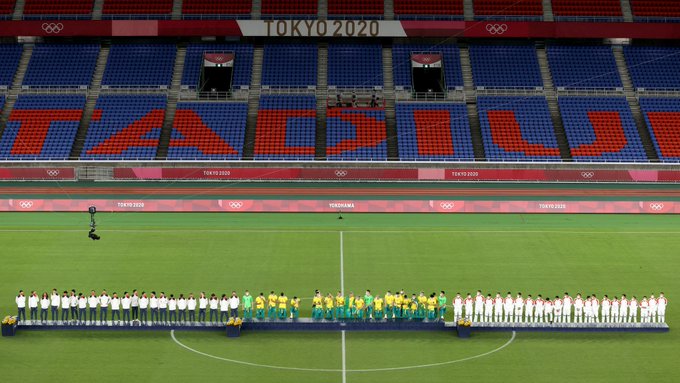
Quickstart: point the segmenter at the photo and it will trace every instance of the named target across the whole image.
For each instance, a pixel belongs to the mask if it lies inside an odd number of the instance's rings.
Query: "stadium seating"
[[[166,96],[156,95],[101,95],[98,99],[93,113],[82,153],[81,159],[111,160],[116,159],[136,159],[149,160],[155,158],[165,115],[166,101]]]
[[[680,90],[680,48],[672,47],[654,47],[632,46],[624,46],[624,54],[633,84],[635,88],[658,89],[667,89]]]
[[[53,0],[25,0],[23,14],[25,19],[40,18],[74,18],[78,19],[85,18],[90,18],[93,8],[94,0],[61,0],[57,1]]]
[[[294,15],[298,16],[303,15],[313,16],[313,18],[316,18],[318,11],[318,0],[262,0],[261,10],[262,16],[271,15],[269,16],[282,15]]]
[[[384,13],[384,0],[328,0],[328,16],[351,15],[371,15],[379,17],[382,17]]]
[[[654,146],[659,157],[662,162],[680,162],[680,99],[676,98],[660,99],[662,98],[648,98],[642,97],[639,101],[647,126],[652,138]]]
[[[460,58],[460,51],[457,45],[439,45],[435,46],[425,45],[394,45],[392,49],[393,65],[394,83],[395,87],[402,87],[408,90],[412,88],[411,57],[411,52],[441,52],[443,55],[443,67],[446,87],[450,90],[463,87],[463,82]]]
[[[142,1],[136,0],[104,0],[102,16],[105,19],[131,18],[132,19],[144,18],[161,19],[167,19],[171,17],[173,5],[173,0],[146,0]]]
[[[316,123],[316,98],[312,95],[263,95],[260,99],[257,122],[254,155],[254,160],[309,160],[314,159],[315,153]]]
[[[100,51],[100,46],[93,44],[37,44],[34,48],[23,82],[23,86],[34,87],[48,87],[71,88],[90,86]]]
[[[514,46],[510,45],[470,45],[470,58],[474,83],[476,87],[493,88],[536,88],[543,87],[543,83],[535,47],[527,45]]]
[[[665,19],[666,18],[680,18],[680,3],[676,0],[630,0],[631,9],[634,17],[637,18]]]
[[[177,47],[173,44],[132,44],[128,45],[112,45],[110,51],[102,82],[104,87],[147,87],[151,88],[160,87],[170,87],[172,79]]]
[[[542,19],[543,13],[542,0],[523,0],[519,1],[515,0],[475,0],[473,4],[474,8],[474,14],[476,18],[491,19],[498,16],[507,17],[518,17],[524,19]]]
[[[620,162],[647,161],[647,157],[645,152],[632,114],[625,98],[621,97],[560,97],[558,100],[563,122],[573,159],[577,161],[603,162],[614,161]]]
[[[178,103],[169,145],[168,159],[185,160],[199,159],[204,160],[237,160],[242,158],[248,106],[244,103],[190,103],[182,102]]]
[[[317,82],[317,77],[318,55],[317,46],[313,44],[273,44],[264,46],[264,51],[262,81],[262,85],[274,87],[289,88],[315,86]]]
[[[552,0],[552,9],[556,20],[565,20],[577,18],[582,19],[588,18],[594,20],[614,20],[622,18],[621,4],[620,0],[599,0],[595,1],[589,0]]]
[[[241,86],[250,86],[251,80],[253,60],[253,46],[249,44],[191,44],[187,48],[181,85],[190,89],[196,89],[199,85],[201,69],[203,62],[203,56],[204,52],[234,52],[235,57],[232,80],[232,88],[237,88]]]
[[[420,18],[426,15],[426,18],[455,19],[463,19],[463,0],[394,0],[394,8],[395,18],[401,19]]]
[[[328,85],[343,88],[372,88],[376,86],[383,87],[382,56],[382,46],[375,44],[368,45],[348,44],[330,44],[328,48]]]
[[[327,147],[326,151],[328,160],[362,160],[385,161],[387,157],[387,149],[385,117],[384,109],[337,108],[327,109]]]
[[[547,47],[547,55],[554,84],[556,87],[570,89],[605,88],[611,89],[623,87],[613,53],[609,46],[565,46],[553,45]]]
[[[183,0],[182,9],[184,18],[195,18],[193,16],[204,18],[239,18],[250,17],[252,6],[252,0]]]
[[[474,158],[470,129],[466,106],[462,104],[424,103],[396,103],[397,136],[398,140],[399,156],[402,161],[436,161],[469,160]]]
[[[13,13],[16,0],[0,0],[0,19],[11,19]]]
[[[46,160],[67,159],[70,154],[79,126],[86,100],[85,95],[20,95],[15,104],[4,131],[0,144],[0,158],[15,160]]]
[[[23,49],[22,45],[16,44],[0,44],[0,88],[10,88],[12,84],[22,53]]]
[[[477,102],[486,158],[490,161],[523,160],[533,161],[542,160],[559,161],[561,158],[547,102],[543,96],[523,97],[485,97],[479,96]]]

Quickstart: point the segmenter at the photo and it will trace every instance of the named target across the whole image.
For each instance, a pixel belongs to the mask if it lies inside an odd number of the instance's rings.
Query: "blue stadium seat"
[[[547,47],[547,55],[553,80],[555,86],[560,88],[573,89],[603,88],[610,89],[623,87],[613,53],[609,46],[566,46],[552,45]]]
[[[676,98],[652,98],[642,97],[639,100],[642,111],[655,148],[661,162],[671,162],[676,163],[680,162],[680,99]]]
[[[242,158],[247,116],[248,107],[246,103],[215,103],[181,102],[178,103],[169,145],[168,159],[181,160],[238,160]]]
[[[10,88],[12,84],[22,53],[23,49],[22,45],[16,44],[0,44],[0,87]]]
[[[680,90],[680,48],[674,47],[653,47],[631,46],[624,46],[624,53],[634,87],[636,88],[657,89],[667,89]]]
[[[251,80],[253,60],[253,46],[249,44],[192,44],[187,47],[185,62],[181,85],[195,90],[199,85],[201,69],[203,62],[203,56],[204,52],[234,52],[235,56],[232,81],[232,88],[237,88],[241,86],[250,86]]]
[[[385,117],[385,109],[337,108],[327,109],[327,142],[326,155],[329,160],[387,161],[387,143]]]
[[[509,45],[470,45],[470,59],[475,87],[494,88],[537,88],[544,87],[535,48],[534,46],[524,45],[515,46]]]
[[[177,48],[175,44],[145,44],[123,45],[118,44],[111,46],[107,64],[102,81],[103,86],[124,88],[129,87],[169,87],[171,84]]]
[[[340,88],[372,88],[377,86],[382,87],[383,83],[382,56],[382,46],[377,44],[364,45],[354,44],[330,44],[328,48],[328,85]]]
[[[34,49],[23,82],[23,86],[34,87],[45,87],[74,88],[86,86],[90,86],[99,54],[100,46],[95,44],[37,44]]]
[[[255,160],[314,160],[315,152],[316,126],[316,99],[314,95],[262,95],[260,99],[257,122],[254,155]]]
[[[272,44],[264,46],[264,51],[262,81],[262,86],[267,86],[283,88],[299,88],[311,86],[315,86],[317,82],[317,76],[318,56],[317,45],[313,44]]]
[[[446,87],[450,90],[463,87],[463,82],[460,58],[460,51],[457,45],[438,45],[434,46],[428,45],[395,45],[392,47],[394,83],[395,87],[402,87],[407,90],[412,89],[411,56],[411,52],[441,52],[443,55],[443,67]]]

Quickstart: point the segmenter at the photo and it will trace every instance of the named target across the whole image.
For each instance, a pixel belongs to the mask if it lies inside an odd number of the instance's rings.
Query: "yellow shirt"
[[[291,302],[291,307],[297,309],[299,308],[299,302],[300,302],[299,298],[297,299],[292,299]]]
[[[358,309],[362,309],[364,307],[364,303],[365,303],[363,299],[362,298],[358,298],[355,300],[356,308]]]
[[[407,298],[404,298],[402,302],[402,308],[404,309],[408,309],[411,302],[411,300]]]
[[[374,301],[374,309],[377,311],[382,310],[383,304],[383,299],[379,297],[377,297]]]
[[[329,297],[325,297],[327,298],[324,298],[324,303],[326,308],[328,309],[332,309],[333,307],[333,298]]]
[[[322,304],[322,298],[320,297],[315,296],[313,299],[313,304],[315,308],[320,308],[320,307]]]
[[[355,307],[355,297],[350,297],[349,300],[348,305],[350,308]]]
[[[385,295],[384,301],[387,306],[393,306],[394,304],[395,298],[394,296],[390,294],[391,295]]]
[[[418,306],[417,300],[411,300],[411,310],[417,310]]]
[[[256,308],[259,309],[264,309],[265,305],[265,298],[263,297],[258,296],[255,300]]]
[[[336,306],[339,307],[343,307],[345,304],[345,297],[343,296],[336,296],[335,301],[336,299]]]
[[[287,306],[288,299],[287,296],[281,296],[278,298],[279,308],[281,309],[285,309]]]
[[[427,300],[427,306],[428,310],[435,310],[435,309],[437,305],[437,299],[435,298],[430,298],[428,299]]]
[[[395,296],[395,304],[398,308],[399,307],[401,306],[403,301],[403,297],[399,294],[398,294],[396,295]]]
[[[278,298],[276,295],[270,294],[268,297],[268,302],[270,307],[275,307],[278,300]]]
[[[428,302],[428,297],[426,296],[418,296],[418,303],[421,307],[426,305],[425,304]]]

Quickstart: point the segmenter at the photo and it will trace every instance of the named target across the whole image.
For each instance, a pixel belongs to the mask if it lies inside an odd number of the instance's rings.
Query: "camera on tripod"
[[[101,238],[99,235],[95,234],[96,228],[95,216],[96,212],[97,211],[95,206],[91,206],[87,209],[90,215],[91,220],[90,221],[90,229],[87,237],[93,240],[100,240]]]

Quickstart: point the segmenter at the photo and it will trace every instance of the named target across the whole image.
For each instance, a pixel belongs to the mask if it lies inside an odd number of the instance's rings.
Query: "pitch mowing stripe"
[[[256,229],[249,230],[239,229],[149,229],[140,228],[138,229],[101,229],[100,232],[121,232],[125,233],[134,232],[160,233],[167,232],[204,232],[209,233],[213,232],[254,233],[336,233],[340,232],[363,233],[382,233],[391,234],[414,233],[495,233],[509,234],[516,233],[520,234],[533,233],[577,234],[657,234],[661,235],[672,234],[680,234],[680,231],[582,231],[560,230],[454,230],[429,230],[425,229],[403,230],[360,230],[362,229],[350,230],[345,229],[339,230],[318,230],[310,229],[306,230],[302,229],[278,230]],[[5,232],[82,232],[87,231],[87,228],[83,229],[0,229],[0,233]]]
[[[341,292],[344,297],[345,292],[344,287],[344,232],[340,230],[340,272]],[[346,353],[346,334],[344,329],[341,332],[342,370],[342,383],[347,383]]]
[[[187,350],[206,357],[231,363],[244,365],[254,367],[273,369],[294,371],[315,372],[367,373],[372,372],[397,371],[442,366],[459,363],[484,357],[500,351],[504,349],[512,343],[516,337],[516,332],[512,330],[512,336],[506,343],[488,352],[459,359],[441,362],[418,365],[395,367],[368,369],[325,369],[311,368],[293,367],[261,364],[221,357],[202,352],[194,349],[180,342],[175,336],[175,331],[171,330],[170,335],[174,342],[181,347]]]

